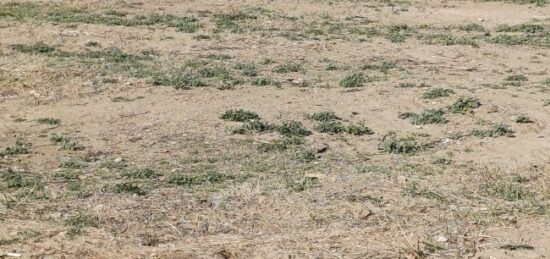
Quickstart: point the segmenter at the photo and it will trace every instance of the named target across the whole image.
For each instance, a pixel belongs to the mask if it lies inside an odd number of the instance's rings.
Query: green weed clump
[[[504,136],[513,137],[514,131],[511,127],[503,123],[496,123],[487,129],[479,130],[481,129],[476,129],[472,131],[472,135],[482,138],[489,137],[495,137]]]
[[[14,146],[6,147],[5,150],[0,152],[0,156],[11,155],[27,154],[31,152],[30,151],[32,145],[29,143],[20,138],[17,138]]]
[[[282,64],[275,66],[272,70],[272,72],[277,73],[284,73],[301,72],[304,70],[303,65],[299,63],[290,62],[288,63]]]
[[[451,95],[449,94],[453,94],[455,93],[452,89],[438,88],[432,88],[424,93],[423,96],[424,99],[434,99],[442,97],[447,97]]]
[[[447,119],[442,115],[444,115],[444,111],[440,109],[427,109],[418,114],[410,112],[400,113],[398,117],[402,119],[408,119],[410,120],[412,124],[416,125],[437,124],[442,124],[447,123]]]
[[[387,153],[400,154],[404,154],[411,155],[426,149],[431,146],[427,144],[422,144],[418,142],[413,136],[407,137],[403,137],[399,138],[393,135],[385,138],[379,145],[378,148],[380,150]]]
[[[461,97],[454,103],[449,107],[449,110],[453,113],[462,113],[464,114],[472,111],[477,108],[481,106],[481,102],[477,98],[473,97]]]
[[[260,118],[258,114],[254,112],[247,111],[243,109],[235,110],[236,109],[231,109],[226,111],[219,117],[222,119],[228,121],[243,122],[247,122],[251,120],[259,120]]]
[[[53,118],[40,118],[36,121],[41,124],[54,125],[59,125],[61,122],[61,120]]]
[[[340,119],[334,112],[330,111],[321,111],[323,112],[319,112],[311,114],[306,116],[306,118],[317,121],[322,122],[324,122],[336,120],[340,120]]]
[[[286,121],[284,122],[280,125],[276,127],[276,131],[280,134],[287,137],[300,137],[307,136],[311,134],[311,132],[305,128],[302,122],[298,121],[290,120],[292,121]]]
[[[60,146],[60,149],[66,150],[77,151],[85,149],[85,147],[81,145],[70,137],[68,136],[63,135],[59,135],[53,132],[50,136],[50,141]]]
[[[210,171],[192,174],[176,173],[169,175],[166,179],[166,183],[179,186],[190,187],[205,184],[211,184],[220,183],[231,180],[235,179],[235,176],[211,170],[213,171]]]
[[[251,120],[242,125],[235,128],[232,131],[233,134],[244,134],[252,132],[258,132],[258,133],[270,131],[274,129],[274,126],[266,122],[258,120]]]
[[[348,75],[339,82],[340,86],[345,88],[349,88],[362,87],[367,81],[367,79],[364,73],[353,73]]]

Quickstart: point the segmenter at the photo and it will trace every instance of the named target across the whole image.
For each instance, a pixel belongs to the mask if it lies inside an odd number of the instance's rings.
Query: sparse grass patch
[[[258,146],[258,150],[261,152],[282,151],[304,144],[304,140],[302,136],[292,136],[290,137],[284,137],[277,139],[274,140],[268,143],[260,143]]]
[[[30,150],[32,145],[29,143],[20,138],[17,138],[15,143],[14,146],[6,147],[5,150],[0,152],[0,155],[4,156],[9,155],[13,155],[26,154],[30,153]]]
[[[120,174],[121,176],[126,178],[141,179],[151,179],[155,178],[160,175],[156,171],[152,169],[147,167],[142,167],[144,168],[132,168],[126,169]]]
[[[341,87],[347,88],[362,87],[367,81],[367,80],[366,76],[362,73],[355,72],[355,73],[350,74],[343,78],[339,83]]]
[[[260,118],[258,114],[254,112],[247,111],[243,109],[235,110],[236,109],[232,109],[225,111],[219,118],[227,121],[244,122],[246,122],[252,120],[259,120]]]
[[[478,129],[476,129],[472,131],[472,135],[482,138],[489,137],[493,137],[504,136],[513,137],[514,131],[514,130],[507,125],[503,123],[494,123],[490,128],[482,130]]]
[[[232,133],[235,134],[244,134],[252,132],[265,132],[270,131],[275,127],[264,121],[256,120],[251,120],[242,125],[232,129]]]
[[[504,84],[506,85],[519,86],[524,82],[528,81],[528,79],[525,75],[519,74],[515,74],[517,75],[512,75],[508,76],[504,79],[505,83]]]
[[[271,79],[272,78],[263,77],[260,77],[252,79],[251,84],[255,86],[266,86],[270,85],[279,86],[282,84],[277,80]]]
[[[435,124],[442,124],[447,123],[447,119],[442,115],[444,115],[444,111],[440,109],[427,109],[418,114],[410,112],[400,113],[398,117],[402,119],[408,119],[410,120],[412,124],[416,125]]]
[[[146,194],[146,193],[138,184],[131,182],[126,182],[122,183],[119,183],[114,185],[114,192],[119,193],[126,193],[139,195],[141,196]]]
[[[38,121],[37,122],[41,124],[54,125],[59,125],[61,122],[61,120],[54,118],[40,118],[36,120]]]
[[[68,136],[63,135],[59,135],[56,133],[52,133],[50,136],[50,140],[51,142],[60,146],[60,149],[66,150],[77,151],[85,149],[85,147],[81,145],[70,137]]]
[[[426,144],[422,144],[418,142],[416,138],[412,136],[406,137],[399,137],[392,135],[387,137],[379,144],[378,149],[379,150],[387,153],[412,155],[418,152],[425,150],[432,145]]]
[[[286,73],[299,72],[303,72],[304,70],[303,66],[301,63],[289,62],[288,63],[277,65],[272,69],[272,72],[277,73]]]
[[[197,185],[210,184],[222,183],[228,181],[236,179],[234,176],[223,173],[213,170],[210,171],[204,172],[191,174],[181,173],[174,173],[167,176],[166,181],[169,184],[186,187],[192,187]]]
[[[206,83],[199,76],[194,73],[189,69],[181,69],[177,70],[173,70],[164,72],[158,72],[153,75],[152,83],[156,85],[162,85],[171,86],[177,89],[188,89],[191,87],[199,87],[206,86]]]
[[[494,29],[498,32],[512,32],[533,33],[539,33],[544,32],[544,28],[542,25],[525,23],[525,24],[510,25],[506,24],[502,24],[498,26]]]
[[[449,107],[449,110],[453,113],[461,113],[463,114],[471,112],[475,109],[481,106],[481,102],[475,97],[461,97],[454,103]]]
[[[451,95],[449,94],[453,94],[455,93],[452,89],[440,88],[432,88],[427,91],[423,93],[423,98],[426,99],[434,99],[442,97],[447,97]]]
[[[515,122],[518,123],[533,123],[533,121],[529,116],[525,115],[519,115],[515,117]]]
[[[83,234],[84,230],[84,228],[89,227],[91,227],[98,228],[100,223],[99,218],[97,215],[92,215],[86,214],[82,212],[78,212],[76,215],[68,217],[65,221],[65,225],[69,227],[68,234],[70,236],[79,235]]]

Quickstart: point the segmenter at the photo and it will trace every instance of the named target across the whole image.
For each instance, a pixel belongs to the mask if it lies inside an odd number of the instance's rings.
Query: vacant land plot
[[[550,30],[550,4],[543,0],[477,1],[328,0],[158,1],[61,1],[0,1],[0,258],[14,256],[26,258],[503,258],[545,258],[550,256]]]

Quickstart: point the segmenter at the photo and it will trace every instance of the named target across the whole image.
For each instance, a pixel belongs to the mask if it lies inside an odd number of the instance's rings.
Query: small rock
[[[448,241],[448,239],[444,236],[441,235],[439,236],[435,239],[439,242],[442,242],[443,243]]]
[[[123,159],[120,157],[119,157],[115,159],[114,160],[115,163],[119,163],[123,162]]]

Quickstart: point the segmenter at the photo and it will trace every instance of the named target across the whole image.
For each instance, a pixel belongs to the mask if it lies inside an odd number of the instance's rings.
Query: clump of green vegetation
[[[220,183],[231,180],[235,180],[235,176],[219,172],[214,170],[210,170],[210,171],[193,174],[176,173],[169,175],[166,179],[167,183],[179,186],[190,187],[198,185],[207,184],[211,184]]]
[[[330,121],[323,121],[317,125],[316,125],[314,129],[319,132],[322,133],[338,134],[339,133],[344,132],[346,128],[342,122],[333,120],[328,120]]]
[[[279,86],[282,84],[278,81],[270,78],[262,77],[257,77],[259,78],[255,78],[251,81],[252,85],[257,86],[266,86],[270,85]]]
[[[79,212],[75,215],[70,217],[65,220],[65,225],[69,227],[69,229],[68,234],[71,236],[78,235],[82,234],[85,227],[92,227],[96,228],[99,227],[99,222],[100,224],[99,217],[96,215],[88,215],[82,212]]]
[[[475,31],[480,32],[484,32],[485,30],[485,29],[482,24],[475,23],[471,22],[473,23],[469,23],[462,25],[458,26],[458,29],[463,31],[470,32]]]
[[[81,169],[87,167],[88,165],[87,163],[81,160],[75,159],[71,159],[60,162],[60,166],[63,168],[78,169]]]
[[[374,131],[368,127],[361,123],[354,123],[356,124],[351,124],[347,125],[345,131],[349,134],[357,136],[367,135],[374,134]]]
[[[504,136],[513,137],[514,131],[514,130],[507,125],[503,123],[494,123],[490,128],[482,130],[477,129],[472,131],[472,135],[482,138],[489,137],[493,137]]]
[[[249,121],[242,125],[233,129],[232,132],[234,134],[245,134],[251,132],[264,132],[271,131],[274,127],[268,123],[263,121],[257,120],[251,120],[253,121]]]
[[[259,120],[260,118],[258,114],[254,112],[247,111],[243,109],[235,110],[236,109],[231,109],[226,111],[219,117],[222,119],[228,121],[242,122],[246,122],[252,120]]]
[[[295,136],[300,137],[307,136],[311,134],[311,132],[305,128],[301,121],[296,121],[292,120],[290,121],[286,121],[284,122],[280,125],[276,127],[276,131],[282,135],[287,137],[291,137]]]
[[[402,82],[400,83],[394,87],[398,88],[412,88],[416,87],[416,84],[407,82]]]
[[[387,137],[379,144],[378,149],[384,152],[396,154],[406,154],[411,155],[426,149],[431,146],[427,144],[422,144],[417,141],[415,137],[412,136],[399,138],[394,135]]]
[[[41,124],[55,125],[59,125],[61,122],[61,120],[54,118],[40,118],[36,120],[38,121],[37,122]]]
[[[235,66],[235,69],[240,70],[243,76],[252,77],[254,77],[258,75],[257,69],[255,65],[253,64],[244,63],[240,63]]]
[[[53,143],[60,145],[60,148],[64,150],[69,150],[74,151],[83,150],[85,147],[81,145],[70,137],[63,135],[59,135],[53,132],[50,136],[50,141]]]
[[[426,99],[434,99],[442,97],[447,97],[451,95],[449,94],[453,94],[455,93],[452,89],[440,88],[433,88],[431,89],[430,89],[424,93],[423,94],[423,98]]]
[[[286,186],[291,190],[297,192],[302,192],[309,189],[313,188],[318,185],[319,181],[317,177],[307,176],[303,176],[303,177],[296,179],[292,178],[294,179],[285,178],[286,180]]]
[[[272,70],[272,72],[277,73],[286,73],[297,72],[301,72],[304,70],[303,65],[299,63],[289,62],[288,63],[282,64],[275,66]]]
[[[199,87],[206,86],[206,83],[197,75],[192,71],[188,69],[181,69],[177,70],[173,70],[165,72],[158,72],[153,75],[152,80],[153,85],[160,85],[171,86],[177,89],[188,89],[191,87]]]
[[[20,138],[17,138],[14,146],[8,147],[5,148],[5,150],[0,152],[0,155],[4,156],[9,155],[13,155],[26,154],[30,153],[30,150],[32,145],[29,143]]]
[[[546,100],[543,101],[543,106],[550,106],[550,99],[548,99]]]
[[[126,193],[139,195],[141,196],[146,194],[146,192],[138,185],[134,183],[130,182],[123,182],[125,183],[121,183],[115,184],[114,189],[115,192],[118,193]]]
[[[377,70],[385,74],[389,72],[390,69],[398,68],[396,62],[392,61],[385,60],[377,64],[367,64],[362,66],[361,68],[364,70]]]
[[[0,171],[0,178],[7,188],[13,188],[17,189],[25,187],[41,186],[41,179],[38,177],[34,176],[26,175],[22,172],[15,172],[9,169],[5,171]]]
[[[528,81],[528,79],[525,75],[519,74],[515,75],[511,75],[507,77],[504,79],[505,83],[505,85],[519,86],[524,82]]]
[[[533,123],[533,119],[532,121],[531,118],[526,115],[520,115],[515,118],[516,123]]]
[[[132,168],[124,170],[120,175],[123,177],[137,179],[151,179],[156,177],[160,175],[154,170],[150,168],[145,167],[143,168]]]
[[[56,48],[49,45],[41,41],[40,41],[31,45],[21,44],[14,44],[10,46],[13,50],[15,50],[19,52],[30,54],[49,54],[53,53],[57,51]]]
[[[476,46],[478,45],[477,41],[477,37],[473,36],[456,36],[452,34],[448,33],[438,33],[434,34],[422,34],[417,37],[421,40],[426,44],[436,44],[448,46],[457,45],[463,45]]]
[[[499,32],[519,32],[531,34],[534,33],[540,33],[544,32],[544,28],[542,25],[534,24],[524,24],[512,25],[502,24],[496,27],[496,31]]]
[[[411,123],[415,125],[436,124],[442,124],[447,123],[447,119],[442,115],[444,115],[444,111],[440,109],[427,109],[418,114],[410,112],[400,113],[398,117],[402,119],[410,119]]]
[[[245,11],[237,10],[233,10],[227,13],[219,13],[214,15],[214,23],[216,27],[216,31],[219,32],[226,30],[228,30],[233,33],[240,33],[244,30],[242,27],[241,22],[250,19],[256,19],[257,17],[246,13]]]
[[[350,74],[343,78],[340,82],[340,86],[345,88],[362,87],[367,81],[367,79],[364,73],[358,72],[360,73],[354,73]]]
[[[453,113],[462,113],[464,114],[472,111],[477,108],[481,106],[481,102],[475,97],[461,97],[454,103],[449,107],[449,110]]]
[[[405,41],[405,40],[414,30],[412,27],[406,24],[391,24],[387,29],[386,38],[395,43],[401,43]]]
[[[325,122],[329,121],[340,120],[340,118],[332,111],[324,111],[315,113],[306,116],[307,119],[309,119],[321,122]]]

